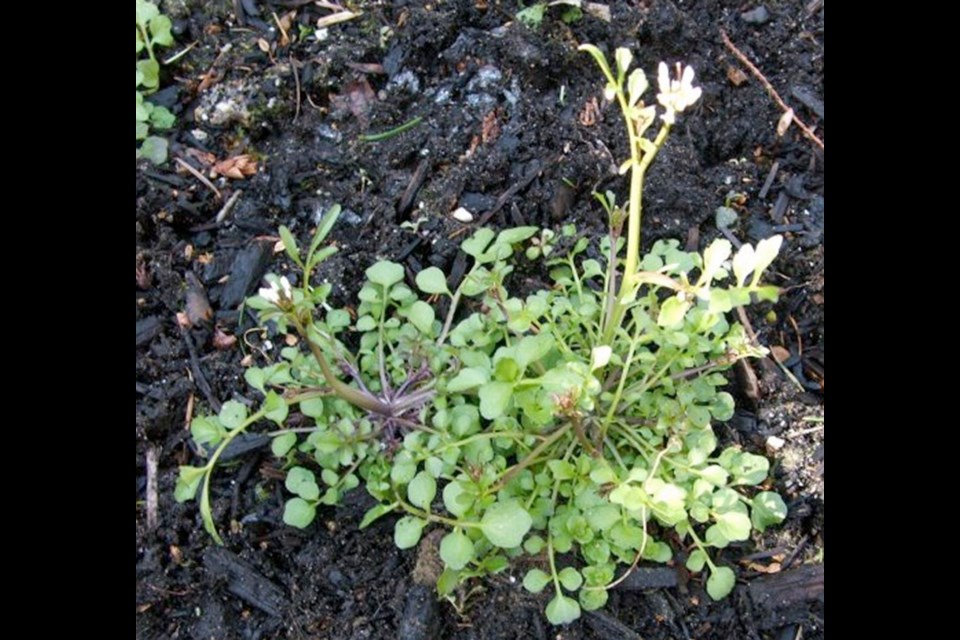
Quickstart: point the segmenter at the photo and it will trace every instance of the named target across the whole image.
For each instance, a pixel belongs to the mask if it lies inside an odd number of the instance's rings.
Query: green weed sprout
[[[615,75],[598,49],[587,45],[608,80],[606,94],[621,103],[630,139],[630,198],[624,210],[610,193],[597,196],[610,217],[609,233],[597,242],[603,261],[586,257],[590,240],[563,229],[573,246],[565,254],[554,247],[554,236],[532,226],[496,231],[481,227],[460,245],[472,264],[458,284],[434,266],[417,273],[411,287],[400,264],[381,260],[368,268],[354,317],[327,304],[331,285],[312,283],[313,269],[337,249],[323,244],[340,211],[335,206],[319,224],[305,257],[288,229],[279,230],[288,255],[303,275],[297,288],[278,276],[247,303],[282,333],[297,333],[300,345],[282,348],[279,360],[246,370],[246,381],[265,398],[256,413],[232,400],[215,416],[198,416],[191,425],[193,439],[210,455],[204,467],[182,466],[175,496],[191,500],[200,488],[202,521],[219,543],[209,497],[210,477],[228,441],[262,419],[276,422],[271,450],[286,473],[285,523],[307,528],[323,505],[337,505],[344,493],[362,484],[378,503],[363,517],[361,528],[395,512],[394,541],[402,550],[418,545],[426,528],[444,529],[438,552],[445,566],[437,585],[439,595],[452,600],[464,581],[507,570],[525,555],[524,587],[535,594],[549,587],[546,619],[559,626],[605,604],[610,590],[643,561],[667,563],[676,554],[666,540],[679,539],[687,570],[706,573],[705,590],[716,600],[734,589],[735,572],[711,558],[710,551],[743,541],[784,519],[787,506],[778,494],[761,488],[768,476],[769,460],[731,445],[719,451],[712,424],[732,417],[735,405],[722,372],[738,360],[766,353],[724,314],[755,299],[776,300],[778,289],[760,282],[783,240],[778,236],[733,251],[727,239],[716,240],[700,254],[681,251],[678,241],[657,241],[647,255],[639,256],[642,176],[680,114],[701,96],[688,67],[674,77],[661,65],[657,108],[639,100],[648,84],[641,70],[629,72],[630,51],[617,49]],[[522,298],[509,293],[510,277],[518,253],[544,262],[553,285]],[[643,136],[659,116],[660,130],[652,141]],[[300,414],[295,429],[283,426],[293,410]]]
[[[167,159],[168,142],[165,138],[149,135],[151,130],[170,129],[176,120],[171,112],[164,107],[155,105],[145,100],[145,96],[156,91],[159,87],[159,64],[155,52],[155,47],[173,45],[173,38],[171,32],[172,24],[168,17],[161,14],[154,3],[143,0],[136,0],[136,140],[140,142],[136,154],[136,158],[144,157],[159,165]]]

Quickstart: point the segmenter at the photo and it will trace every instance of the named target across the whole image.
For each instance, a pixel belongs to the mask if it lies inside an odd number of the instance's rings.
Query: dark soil
[[[328,27],[325,39],[287,42],[273,19],[297,8],[287,32],[292,37],[331,11],[305,2],[239,0],[233,3],[165,3],[180,46],[197,45],[164,72],[161,95],[179,117],[170,152],[209,176],[209,162],[249,153],[260,169],[246,180],[214,178],[220,197],[172,160],[162,167],[136,166],[136,303],[137,637],[144,638],[781,638],[823,637],[823,377],[824,371],[823,154],[793,126],[782,138],[775,131],[782,111],[723,45],[720,29],[759,67],[795,112],[823,138],[823,1],[730,5],[715,0],[610,2],[611,22],[589,15],[568,26],[552,8],[538,30],[515,22],[515,1],[367,2],[362,17]],[[787,522],[753,542],[725,549],[723,561],[738,565],[739,586],[730,598],[713,603],[699,581],[676,567],[639,572],[629,589],[616,589],[604,609],[558,631],[541,613],[547,598],[527,593],[510,570],[462,592],[456,606],[435,601],[425,583],[437,558],[427,542],[416,552],[395,549],[391,517],[362,532],[356,526],[373,501],[358,489],[338,508],[324,508],[308,531],[282,525],[283,489],[264,441],[255,439],[216,473],[212,493],[214,515],[227,544],[219,549],[202,528],[197,505],[172,500],[178,465],[198,461],[189,441],[188,418],[230,399],[257,401],[243,380],[244,364],[274,357],[247,313],[241,319],[239,302],[257,289],[266,270],[287,272],[286,257],[273,249],[281,223],[306,240],[322,211],[337,202],[346,209],[331,236],[341,249],[318,275],[334,284],[334,302],[352,306],[364,268],[381,257],[405,263],[409,277],[430,264],[454,272],[465,226],[560,225],[572,221],[585,233],[603,234],[604,218],[590,191],[612,188],[624,201],[626,185],[615,169],[627,152],[618,112],[603,105],[600,78],[591,58],[575,49],[586,41],[608,50],[628,45],[649,76],[661,59],[693,64],[705,95],[693,113],[685,114],[649,173],[645,194],[644,244],[669,236],[702,248],[718,234],[713,212],[729,200],[739,215],[729,234],[751,243],[779,231],[787,237],[772,280],[786,291],[777,306],[751,311],[750,320],[762,343],[782,349],[783,368],[768,358],[730,378],[740,406],[734,419],[716,429],[722,439],[762,452],[776,435],[784,446],[770,450],[775,486],[791,507]],[[149,529],[147,458],[157,456],[158,525]],[[373,143],[359,137],[391,129],[416,117],[423,121],[401,135]],[[473,213],[475,223],[464,226],[449,215],[461,205]],[[242,191],[221,222],[215,221],[228,199]],[[189,314],[193,328],[180,329],[177,312]],[[584,108],[594,98],[601,109],[590,118]]]

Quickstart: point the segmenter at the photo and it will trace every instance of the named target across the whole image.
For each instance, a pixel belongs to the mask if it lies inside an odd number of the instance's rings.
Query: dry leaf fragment
[[[487,113],[482,122],[481,136],[483,144],[487,144],[495,140],[499,136],[500,132],[497,109],[494,109]]]
[[[778,345],[770,347],[771,353],[778,362],[782,363],[790,358],[790,352],[785,348]]]
[[[237,336],[229,334],[224,331],[218,326],[216,325],[212,342],[215,349],[223,351],[228,350],[234,346],[237,341]]]
[[[787,131],[794,119],[794,112],[792,108],[790,108],[782,115],[778,122],[776,130],[778,137],[782,137]]]
[[[733,85],[738,87],[747,80],[746,74],[740,69],[732,65],[728,65],[726,74],[728,79]]]
[[[241,179],[256,174],[258,167],[256,161],[248,154],[241,155],[232,157],[217,163],[212,170],[215,175],[220,175],[234,179]]]
[[[355,13],[347,10],[343,10],[320,18],[317,22],[317,28],[320,29],[336,24],[350,20],[360,16],[360,12]]]
[[[586,104],[579,115],[579,123],[588,127],[595,124],[600,114],[600,111],[597,99],[594,95]]]

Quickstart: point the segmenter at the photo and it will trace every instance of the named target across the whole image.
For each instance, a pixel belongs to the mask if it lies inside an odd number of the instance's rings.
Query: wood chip
[[[728,79],[733,85],[738,87],[748,79],[746,74],[741,70],[739,68],[732,65],[728,65],[726,74]]]
[[[783,363],[790,358],[790,352],[785,348],[776,344],[775,346],[770,347],[771,355],[775,358],[777,362]]]
[[[255,160],[249,154],[244,154],[228,158],[215,164],[212,170],[215,175],[219,175],[234,179],[243,179],[257,173],[258,166]]]

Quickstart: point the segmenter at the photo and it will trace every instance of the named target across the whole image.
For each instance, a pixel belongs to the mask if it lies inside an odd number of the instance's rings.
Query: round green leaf
[[[581,605],[584,610],[591,611],[597,610],[603,607],[606,603],[608,599],[608,591],[605,589],[585,589],[579,591],[578,597]]]
[[[199,445],[215,445],[220,442],[225,435],[225,431],[216,417],[210,416],[197,416],[191,422],[191,434],[195,442]]]
[[[549,622],[554,625],[558,625],[567,624],[579,618],[581,613],[580,606],[577,601],[565,596],[558,594],[550,601],[546,608],[546,616]]]
[[[442,494],[445,508],[456,517],[462,517],[469,509],[472,505],[474,500],[472,495],[466,492],[462,484],[458,481],[454,481],[447,484],[444,488]]]
[[[489,374],[487,370],[477,367],[468,367],[461,370],[447,385],[447,390],[453,393],[460,392],[486,384],[489,380]]]
[[[223,404],[220,411],[219,416],[220,423],[229,430],[235,429],[243,425],[247,417],[247,409],[243,404],[237,401],[232,400]]]
[[[180,466],[178,480],[176,484],[174,495],[176,501],[180,503],[193,499],[206,472],[206,468],[187,466]]]
[[[550,581],[551,579],[550,575],[540,569],[530,569],[524,578],[523,583],[524,588],[533,593],[540,593]]]
[[[277,425],[282,426],[288,414],[289,409],[287,403],[273,390],[267,392],[263,407],[265,410],[266,417],[276,423]]]
[[[310,398],[299,403],[300,411],[306,416],[314,418],[320,418],[323,414],[323,399],[318,397],[316,398]]]
[[[284,457],[297,442],[297,435],[294,433],[285,433],[275,437],[271,444],[271,450],[274,456],[278,457]]]
[[[396,522],[394,534],[394,541],[398,548],[403,549],[413,548],[419,541],[424,527],[427,523],[425,520],[411,516],[405,516]]]
[[[420,471],[410,482],[407,488],[408,499],[413,505],[423,509],[429,509],[430,505],[435,497],[437,488],[436,481],[430,474],[425,471]]]
[[[564,588],[570,591],[575,591],[580,588],[583,582],[583,579],[580,573],[573,567],[567,567],[559,572],[558,577]]]
[[[727,596],[732,590],[735,584],[735,573],[728,567],[719,566],[712,570],[707,582],[706,588],[709,595],[715,600],[719,600]]]
[[[489,541],[497,547],[506,548],[513,548],[519,546],[532,525],[532,519],[529,513],[516,501],[512,501],[494,503],[485,512],[481,522],[482,531]]]
[[[448,568],[455,570],[459,570],[465,567],[474,556],[474,547],[473,543],[468,536],[457,530],[446,535],[442,540],[440,544],[440,556]]]
[[[299,528],[306,528],[314,520],[316,513],[314,505],[301,498],[297,497],[290,500],[286,503],[283,516],[283,520],[285,524]]]
[[[701,571],[706,563],[707,558],[706,553],[699,549],[695,549],[689,556],[686,563],[686,568],[693,573]]]
[[[368,280],[374,284],[378,284],[384,287],[389,287],[403,280],[404,276],[404,271],[403,266],[397,263],[389,261],[379,261],[367,269],[365,273]]]
[[[423,301],[417,300],[411,306],[407,312],[407,318],[421,333],[429,335],[432,333],[435,316],[434,310],[430,305]]]
[[[787,507],[780,495],[774,492],[760,492],[753,499],[751,505],[751,519],[754,526],[758,531],[763,532],[767,526],[780,523],[786,518],[787,512]]]
[[[318,500],[320,493],[314,473],[307,469],[300,467],[293,467],[288,473],[285,482],[286,489],[306,500]]]
[[[450,294],[446,281],[446,277],[440,269],[436,267],[430,267],[416,274],[416,283],[418,288],[425,293],[430,294]]]
[[[664,301],[657,319],[657,324],[662,327],[671,327],[680,323],[690,306],[690,302],[681,302],[677,296],[673,296]]]

